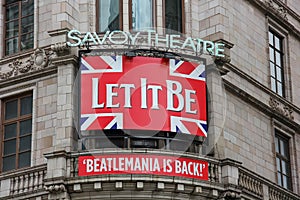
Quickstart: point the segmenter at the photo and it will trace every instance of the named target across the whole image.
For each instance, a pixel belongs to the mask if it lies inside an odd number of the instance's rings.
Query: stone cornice
[[[274,112],[274,109],[270,106],[264,103],[258,99],[252,96],[248,93],[243,90],[237,86],[233,84],[227,80],[223,79],[223,80],[225,87],[226,90],[237,96],[241,99],[248,103],[252,106],[256,107],[259,110],[263,112],[269,116],[273,117],[278,120],[279,120],[284,124],[289,127],[295,130],[296,132],[300,130],[300,125],[286,116],[282,113],[277,111]]]
[[[74,55],[67,55],[63,56],[60,56],[54,59],[53,60],[53,64],[57,66],[60,65],[72,64],[77,64],[78,62],[78,57]]]
[[[230,71],[236,74],[250,83],[267,94],[270,95],[270,101],[273,100],[274,100],[279,103],[289,107],[291,109],[299,114],[300,114],[300,108],[295,105],[286,99],[276,94],[267,87],[262,84],[246,73],[239,69],[235,66],[234,65],[229,63],[226,66],[229,70]],[[271,104],[271,102],[269,103],[270,104]]]
[[[280,4],[277,0],[264,0],[266,1],[260,0],[246,0],[253,4],[258,8],[262,10],[265,14],[270,16],[278,22],[279,24],[287,29],[297,37],[300,38],[300,30],[299,30],[293,25],[289,22],[287,18],[287,14],[289,14],[297,20],[300,21],[300,18],[298,14],[297,14],[286,5],[281,2]],[[277,5],[277,7],[274,6],[274,3],[278,4]]]
[[[14,85],[35,79],[41,78],[42,77],[51,75],[57,73],[57,68],[53,66],[42,70],[40,70],[38,71],[25,73],[21,75],[7,79],[7,80],[0,81],[0,86],[4,88],[5,87],[9,86]],[[33,84],[28,84],[24,86],[20,87],[14,88],[8,91],[11,91],[12,91],[32,86],[36,85],[32,83]],[[7,91],[1,91],[0,94],[6,93]]]
[[[274,2],[281,6],[285,9],[286,9],[288,14],[289,14],[293,17],[298,21],[300,21],[300,15],[297,14],[294,10],[289,7],[284,3],[280,0],[273,0],[273,2]]]

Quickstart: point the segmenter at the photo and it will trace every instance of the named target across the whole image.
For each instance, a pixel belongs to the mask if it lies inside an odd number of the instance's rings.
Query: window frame
[[[182,17],[181,22],[182,30],[180,31],[178,31],[178,33],[185,34],[185,2],[184,0],[180,0],[181,2],[182,7],[181,10],[181,15],[182,13],[181,19]],[[166,33],[166,15],[165,17],[166,13],[165,15],[166,4],[165,0],[162,0],[162,10],[163,16],[162,14],[163,22],[163,28],[165,31]]]
[[[105,33],[98,30],[100,29],[99,24],[100,22],[99,21],[100,15],[101,17],[101,12],[99,8],[100,4],[100,0],[96,0],[96,32],[101,33]],[[123,28],[123,0],[119,0],[119,26],[120,24],[119,30],[122,30]]]
[[[129,30],[132,32],[137,32],[140,30],[133,30],[132,27],[132,0],[128,0],[128,8],[129,26]],[[151,0],[153,1],[152,3],[153,5],[152,4],[153,9],[152,12],[153,18],[152,16],[153,29],[156,29],[157,12],[157,0]]]
[[[21,52],[24,52],[32,50],[34,47],[34,21],[35,23],[34,15],[35,17],[34,12],[31,14],[24,16],[22,16],[22,1],[19,0],[19,1],[8,4],[6,4],[7,0],[4,1],[3,9],[4,13],[3,26],[3,55],[6,56],[11,56],[17,54]],[[18,32],[22,34],[19,34],[17,35],[19,36],[6,38],[6,31],[7,29],[6,24],[13,21],[18,21]],[[17,18],[12,20],[7,21],[7,12],[6,8],[9,6],[14,5],[14,4],[18,4],[19,13]],[[33,17],[33,30],[24,34],[25,33],[22,33],[22,19],[24,19],[31,16]],[[21,44],[22,40],[22,36],[27,35],[29,34],[33,34],[32,41],[32,48],[24,49],[22,51]],[[6,45],[8,40],[13,39],[13,38],[17,38],[18,40],[18,44],[16,52],[11,53],[7,53],[6,51],[7,49]],[[33,10],[34,8],[34,0],[33,1]]]
[[[277,129],[275,129],[274,143],[275,155],[276,176],[276,181],[279,186],[291,191],[293,190],[292,176],[291,165],[290,143],[290,138],[286,137],[288,136],[283,135],[283,133]],[[285,150],[287,151],[286,154],[286,156],[282,154],[281,146],[280,141],[281,141],[287,146]],[[285,175],[283,172],[282,162],[284,162],[285,163],[287,167],[286,169],[287,173]],[[287,187],[284,187],[283,180],[284,175],[287,179]],[[278,158],[280,162],[280,166],[277,165],[277,160]],[[279,182],[278,176],[280,176],[281,182]],[[278,168],[280,168],[280,171],[278,171]],[[278,149],[279,152],[277,152],[277,147]]]
[[[21,94],[8,97],[2,100],[1,101],[1,117],[0,138],[0,173],[3,173],[8,172],[19,169],[26,168],[31,166],[32,148],[33,125],[32,121],[31,123],[31,133],[25,133],[25,134],[21,136],[20,133],[20,123],[23,121],[29,120],[33,121],[33,92],[26,92]],[[17,100],[17,117],[10,119],[6,120],[5,118],[6,108],[5,104],[8,102],[14,101]],[[22,116],[20,115],[21,109],[21,99],[26,97],[31,97],[32,101],[32,109],[30,114],[26,114]],[[15,123],[16,123],[16,136],[12,138],[5,139],[4,136],[4,129],[5,125],[9,125]],[[4,155],[4,142],[7,141],[12,140],[15,139],[16,141],[15,153],[13,154],[8,155]],[[6,157],[11,156],[15,154],[15,168],[13,169],[3,171],[3,159]],[[20,162],[19,161],[20,154],[24,153],[28,153],[26,152],[30,152],[30,161],[29,159],[30,164],[28,166],[20,167],[19,166]],[[21,138],[24,138],[28,136],[31,136],[30,144],[30,148],[29,149],[21,150],[19,149],[20,145],[20,142]]]
[[[268,61],[270,73],[270,87],[273,92],[280,96],[284,98],[286,97],[286,93],[285,74],[285,65],[284,61],[285,53],[284,45],[285,41],[285,37],[280,34],[276,31],[270,27],[268,30],[268,52],[269,56]],[[280,49],[277,49],[275,45],[275,38],[278,38],[279,40],[279,45]],[[276,53],[279,53],[280,57],[280,63],[277,63],[276,58]],[[278,80],[277,68],[278,68],[282,71],[280,71],[281,81]],[[278,91],[278,84],[281,83],[282,96]],[[273,53],[274,61],[271,61],[270,56],[271,58],[271,53],[270,49],[274,50],[273,51]],[[275,81],[275,90],[273,90],[272,85],[272,79],[276,80]],[[272,76],[271,64],[275,65],[274,66],[274,76]],[[273,42],[273,46],[270,42],[270,36],[269,38],[270,32],[273,36],[272,38]]]

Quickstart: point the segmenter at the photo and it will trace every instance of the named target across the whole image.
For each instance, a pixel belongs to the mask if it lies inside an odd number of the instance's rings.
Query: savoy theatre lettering
[[[208,180],[208,163],[205,161],[181,157],[179,158],[171,156],[164,156],[147,154],[147,155],[132,154],[128,155],[124,154],[111,154],[113,155],[84,156],[80,156],[78,160],[79,166],[79,171],[78,169],[79,176],[103,175],[108,174],[151,174],[155,175],[176,176],[199,179],[202,180]]]
[[[188,49],[196,53],[202,53],[211,55],[219,57],[225,57],[224,53],[224,49],[225,45],[221,43],[217,43],[210,41],[203,40],[199,38],[195,38],[189,37],[184,38],[180,35],[172,34],[160,35],[153,30],[148,30],[142,33],[140,32],[136,32],[132,33],[124,31],[117,30],[113,31],[108,31],[101,36],[95,32],[88,32],[84,34],[77,30],[70,30],[67,36],[70,41],[67,42],[67,45],[71,47],[85,45],[88,43],[91,45],[103,45],[107,44],[120,45],[130,45],[134,46],[137,45],[145,45],[149,47],[156,47],[162,45],[167,48],[174,49]]]
[[[111,56],[83,56],[81,58],[81,130],[126,129],[167,131],[197,135],[206,137],[207,133],[206,90],[205,65],[171,59],[161,58],[139,57]]]

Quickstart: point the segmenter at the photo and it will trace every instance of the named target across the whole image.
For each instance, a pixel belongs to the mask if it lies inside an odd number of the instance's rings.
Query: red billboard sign
[[[138,57],[112,56],[81,56],[81,63],[81,130],[126,129],[154,130],[163,131],[167,131],[205,136],[207,135],[206,91],[205,72],[205,65],[177,60],[162,58]]]
[[[205,161],[181,157],[152,155],[128,154],[111,154],[113,155],[85,156],[80,156],[78,160],[79,166],[78,176],[104,175],[109,174],[149,174],[156,175],[175,176],[198,179],[203,180],[208,180],[208,163]]]

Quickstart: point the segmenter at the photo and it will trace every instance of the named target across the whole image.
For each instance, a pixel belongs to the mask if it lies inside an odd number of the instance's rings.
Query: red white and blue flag
[[[107,56],[82,56],[80,65],[81,75],[81,116],[80,125],[82,131],[91,130],[116,129],[130,129],[149,130],[168,131],[203,136],[207,136],[206,84],[205,65],[171,59],[143,57]]]

